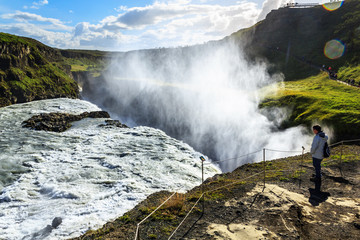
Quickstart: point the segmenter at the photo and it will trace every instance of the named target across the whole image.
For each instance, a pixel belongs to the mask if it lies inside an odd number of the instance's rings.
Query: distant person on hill
[[[317,125],[316,125],[312,128],[315,135],[315,136],[312,143],[310,153],[311,151],[313,161],[313,165],[315,169],[315,177],[310,180],[316,181],[320,181],[321,179],[321,161],[323,160],[324,156],[324,146],[328,139],[328,136],[321,130],[321,126]]]

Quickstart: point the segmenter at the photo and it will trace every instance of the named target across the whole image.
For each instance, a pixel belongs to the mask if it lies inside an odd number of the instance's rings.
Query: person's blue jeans
[[[319,178],[320,180],[321,176],[321,163],[322,159],[318,159],[313,157],[312,160],[313,158],[313,165],[315,169],[315,174],[316,178]]]

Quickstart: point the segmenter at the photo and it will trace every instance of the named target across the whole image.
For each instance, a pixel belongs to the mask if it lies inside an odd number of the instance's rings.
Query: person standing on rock
[[[315,169],[315,178],[310,179],[316,181],[321,180],[321,161],[323,160],[324,156],[324,146],[328,139],[328,136],[321,130],[321,126],[317,125],[313,126],[313,132],[315,136],[312,143],[310,153],[311,151],[313,161],[313,165]]]

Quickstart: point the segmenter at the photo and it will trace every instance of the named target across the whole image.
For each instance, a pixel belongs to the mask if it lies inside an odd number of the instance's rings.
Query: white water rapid
[[[62,133],[56,133],[22,128],[21,123],[36,114],[52,112],[61,112],[77,114],[87,111],[100,111],[98,107],[86,101],[66,99],[53,99],[9,106],[0,109],[0,185],[0,239],[36,239],[36,233],[41,232],[56,217],[62,217],[62,223],[54,230],[44,235],[45,239],[65,239],[78,236],[88,230],[99,227],[108,221],[117,218],[152,193],[162,190],[177,191],[185,191],[201,183],[201,163],[199,159],[201,155],[186,144],[170,137],[160,130],[147,127],[123,128],[108,128],[98,127],[106,119],[85,119],[74,123],[70,129]],[[207,178],[221,171],[213,165],[206,165],[205,172]]]

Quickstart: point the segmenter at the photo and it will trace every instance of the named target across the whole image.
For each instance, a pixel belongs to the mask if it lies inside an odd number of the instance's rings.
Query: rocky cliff
[[[15,36],[10,34],[0,33],[0,107],[16,103],[21,103],[36,100],[61,97],[77,98],[79,93],[78,86],[76,82],[71,77],[69,65],[63,64],[63,57],[60,51],[44,45],[34,40]]]

